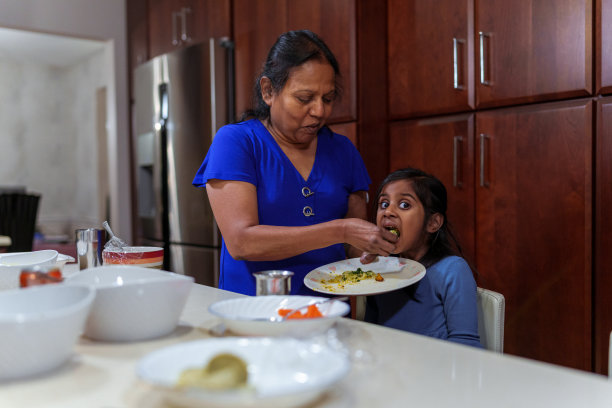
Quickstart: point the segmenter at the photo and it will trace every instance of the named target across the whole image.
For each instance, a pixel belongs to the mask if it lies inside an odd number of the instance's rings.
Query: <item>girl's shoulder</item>
[[[465,259],[459,256],[451,255],[440,260],[432,265],[427,269],[427,273],[433,275],[432,277],[436,277],[440,279],[445,279],[450,276],[466,274],[472,275],[471,268]]]

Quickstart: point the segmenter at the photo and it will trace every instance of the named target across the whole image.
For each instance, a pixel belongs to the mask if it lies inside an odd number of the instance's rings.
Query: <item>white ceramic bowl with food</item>
[[[242,408],[278,408],[301,407],[319,398],[322,393],[332,388],[347,375],[350,369],[350,361],[346,353],[324,344],[299,340],[291,338],[250,338],[229,337],[225,338],[214,338],[176,344],[149,353],[137,364],[137,374],[139,378],[161,390],[173,405],[179,407]],[[246,387],[213,390],[197,387],[176,387],[183,370],[203,368],[216,355],[230,353],[245,362],[247,369]]]
[[[91,268],[85,269],[65,279],[66,284],[93,285],[96,289],[96,297],[85,328],[85,336],[94,340],[112,342],[142,341],[167,335],[175,329],[193,284],[195,278],[166,271],[134,266],[118,265]]]
[[[237,334],[259,336],[301,336],[323,332],[328,329],[341,317],[347,314],[350,309],[349,305],[341,301],[331,301],[317,307],[323,316],[318,318],[290,319],[279,321],[265,320],[272,317],[280,317],[279,309],[295,309],[315,303],[325,301],[326,297],[285,295],[273,295],[271,296],[262,296],[246,297],[223,300],[209,305],[209,312],[221,319],[226,328]]]
[[[40,251],[9,253],[0,254],[0,290],[14,289],[19,287],[19,278],[22,268],[39,266],[41,267],[53,266],[57,263],[58,252],[54,250],[40,250]]]
[[[22,378],[44,373],[57,368],[69,359],[73,353],[74,347],[84,328],[86,320],[95,296],[95,289],[88,286],[68,286],[61,284],[50,284],[0,292],[0,381]]]

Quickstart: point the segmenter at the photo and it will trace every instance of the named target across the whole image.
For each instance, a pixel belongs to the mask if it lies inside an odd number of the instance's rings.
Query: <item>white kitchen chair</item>
[[[609,352],[608,359],[609,357],[608,366],[608,377],[611,381],[612,379],[612,332],[610,333],[609,346]]]
[[[505,299],[503,295],[497,292],[478,287],[477,290],[478,319],[480,341],[484,348],[499,353],[503,353],[504,333],[505,305]]]

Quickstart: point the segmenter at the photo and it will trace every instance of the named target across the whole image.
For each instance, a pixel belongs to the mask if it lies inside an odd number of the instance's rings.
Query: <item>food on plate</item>
[[[390,228],[389,231],[394,234],[398,237],[400,236],[400,232],[397,228],[393,227],[394,228]]]
[[[20,287],[22,288],[37,285],[62,282],[63,278],[60,269],[55,267],[46,269],[47,270],[37,267],[33,268],[27,268],[22,270],[20,274]]]
[[[307,309],[303,312],[298,311],[290,315],[289,314],[296,309],[279,309],[278,314],[283,317],[288,315],[287,319],[297,319],[318,318],[323,317],[323,315],[315,304],[311,304],[313,305],[308,305]]]
[[[362,270],[360,267],[355,270],[351,270],[345,271],[340,274],[333,277],[329,279],[325,279],[321,280],[321,283],[325,289],[332,291],[336,288],[340,288],[343,289],[345,285],[350,284],[355,284],[363,280],[367,280],[371,279],[380,282],[384,281],[384,279],[380,273],[376,273],[370,270],[366,271]]]
[[[211,390],[226,390],[246,387],[248,376],[247,365],[245,361],[236,355],[228,353],[222,353],[213,357],[204,368],[189,368],[182,371],[176,384],[178,388],[201,388]]]

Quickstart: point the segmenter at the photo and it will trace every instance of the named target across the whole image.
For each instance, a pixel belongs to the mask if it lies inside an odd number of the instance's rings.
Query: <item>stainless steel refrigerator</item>
[[[159,56],[136,68],[134,72],[133,90],[134,100],[132,120],[135,152],[137,203],[137,242],[143,245],[163,246],[165,250],[164,269],[196,277],[196,282],[211,286],[218,285],[220,236],[204,189],[192,186],[191,182],[205,155],[217,130],[233,117],[233,43],[224,38],[195,45]]]

